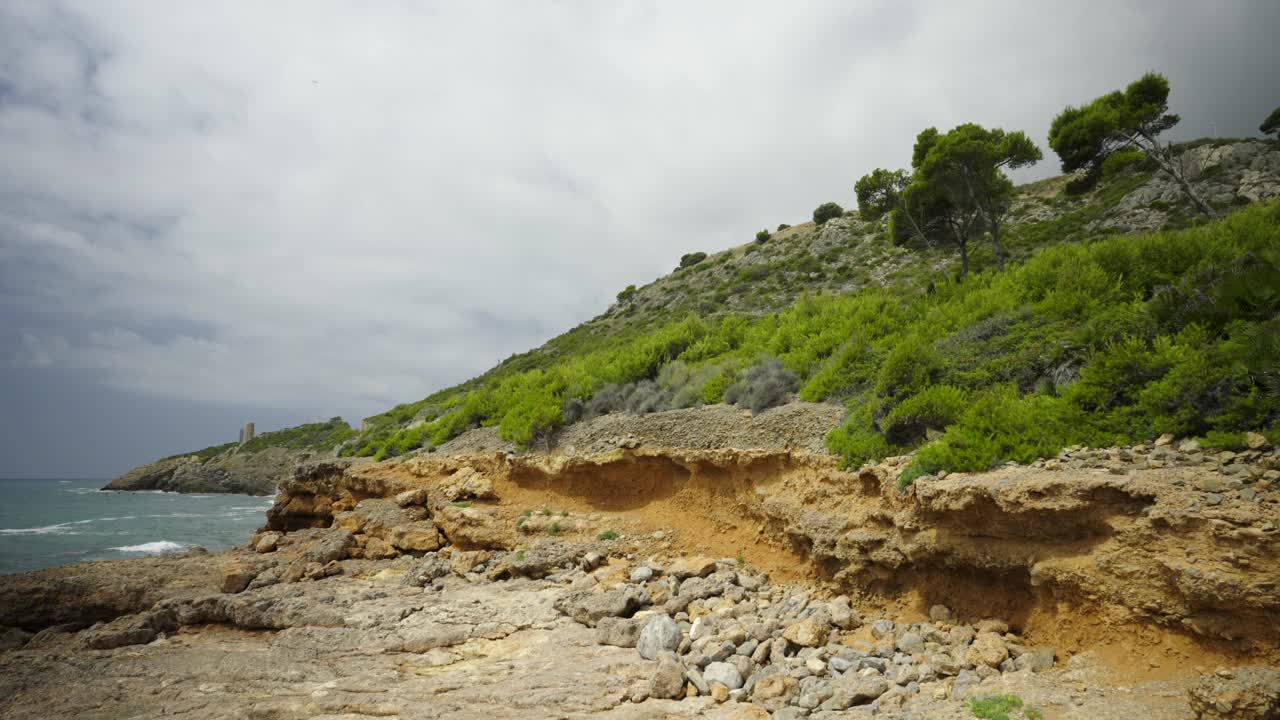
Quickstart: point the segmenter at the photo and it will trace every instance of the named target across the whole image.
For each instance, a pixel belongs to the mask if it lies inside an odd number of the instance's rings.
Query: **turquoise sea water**
[[[198,494],[190,495],[156,492],[99,492],[104,480],[36,480],[0,479],[0,575],[90,560],[127,558],[166,552],[178,552],[197,545],[215,551],[246,542],[251,534],[265,523],[265,514],[273,498],[235,495]]]

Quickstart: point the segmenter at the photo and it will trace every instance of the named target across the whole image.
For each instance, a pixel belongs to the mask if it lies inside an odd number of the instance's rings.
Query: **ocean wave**
[[[162,553],[179,551],[185,549],[185,545],[165,540],[160,540],[137,545],[112,547],[111,550],[128,553],[158,554]]]
[[[131,520],[136,519],[137,516],[121,516],[117,517],[107,517],[65,522],[46,526],[29,528],[0,528],[0,535],[34,535],[57,534],[78,534],[72,532],[73,527],[100,522]]]

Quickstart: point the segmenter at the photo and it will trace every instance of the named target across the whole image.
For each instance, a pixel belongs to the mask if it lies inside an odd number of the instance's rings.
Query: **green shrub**
[[[771,233],[767,229],[763,229],[756,233],[755,238],[756,243],[763,243],[768,241],[771,237]]]
[[[813,221],[820,226],[832,219],[840,217],[844,214],[843,208],[835,202],[828,202],[820,205],[813,211]]]
[[[923,448],[913,462],[919,472],[934,473],[942,470],[968,472],[985,471],[1007,461],[1026,463],[1038,458],[1054,455],[1065,445],[1089,439],[1089,434],[1082,426],[1082,418],[1061,398],[1020,395],[1014,387],[1006,386],[985,393],[976,398],[956,423],[945,432],[941,439]]]
[[[1214,450],[1221,450],[1240,451],[1246,449],[1244,433],[1240,432],[1227,432],[1210,430],[1199,440],[1203,448]]]
[[[632,299],[637,292],[635,284],[631,284],[617,294],[616,298],[619,303],[623,303]]]
[[[546,531],[548,535],[554,536],[558,536],[562,532],[562,528],[558,522],[554,522],[548,527]]]
[[[975,717],[984,720],[1008,720],[1021,718],[1027,720],[1040,720],[1042,713],[1036,708],[1025,705],[1023,700],[1019,696],[1012,694],[994,694],[990,695],[976,696],[968,698],[968,707]]]
[[[932,385],[909,397],[893,408],[881,422],[884,434],[893,444],[908,445],[921,440],[929,429],[940,430],[954,423],[966,409],[968,400],[967,395],[963,390],[949,385]]]
[[[777,226],[777,231],[781,231],[791,228],[790,224],[782,223]]]
[[[1146,154],[1140,150],[1131,150],[1114,153],[1106,157],[1102,164],[1102,175],[1104,179],[1111,179],[1128,168],[1143,162],[1146,158]]]
[[[942,367],[937,354],[931,343],[918,336],[913,335],[896,344],[880,366],[876,382],[876,393],[883,398],[897,398],[920,392],[933,382]]]
[[[620,535],[615,531],[611,530],[607,530],[598,534],[597,539],[600,541],[609,541],[617,539]]]
[[[680,260],[679,268],[687,268],[697,265],[707,258],[707,253],[703,252],[696,252],[683,255]]]

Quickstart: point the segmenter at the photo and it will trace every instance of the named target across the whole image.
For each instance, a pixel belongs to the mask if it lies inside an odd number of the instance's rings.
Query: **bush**
[[[708,253],[702,252],[696,252],[683,255],[680,260],[679,268],[686,268],[694,266],[706,259]]]
[[[1082,419],[1062,399],[1039,396],[1021,396],[1014,387],[1006,386],[983,394],[975,400],[956,423],[949,428],[940,440],[925,447],[917,455],[913,464],[916,471],[935,473],[942,470],[967,472],[986,471],[1008,460],[1023,463],[1055,454],[1063,447],[1073,442],[1089,441],[1088,434],[1084,432]]]
[[[766,229],[765,230],[761,230],[756,233],[755,240],[758,243],[763,243],[768,241],[771,237],[771,233]]]
[[[828,202],[820,205],[813,211],[813,221],[820,226],[832,219],[842,216],[844,212],[843,208],[835,202]]]
[[[618,303],[623,303],[632,299],[637,292],[635,284],[631,284],[617,294],[616,298]]]
[[[798,386],[800,380],[778,360],[772,360],[746,370],[741,380],[725,390],[724,397],[726,402],[747,407],[757,413],[769,408],[785,403]]]
[[[942,430],[956,421],[966,409],[968,399],[964,390],[948,385],[933,385],[908,398],[893,408],[881,422],[884,434],[892,443],[899,445],[909,445],[924,438],[928,429]]]
[[[777,231],[781,231],[791,228],[790,224],[782,223],[777,226]]]
[[[1143,163],[1146,159],[1146,154],[1140,150],[1130,150],[1114,153],[1106,157],[1102,164],[1102,175],[1104,179],[1109,179],[1114,177],[1130,167]]]
[[[608,541],[617,539],[620,535],[615,531],[611,530],[607,530],[598,534],[597,539],[600,541]]]

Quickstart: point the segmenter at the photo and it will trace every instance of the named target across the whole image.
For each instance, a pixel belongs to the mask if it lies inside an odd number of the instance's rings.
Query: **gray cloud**
[[[871,167],[905,165],[916,131],[970,120],[1043,135],[1053,114],[1157,68],[1170,76],[1183,136],[1250,134],[1280,96],[1272,69],[1280,64],[1272,33],[1280,24],[1280,7],[1272,3],[1168,3],[1155,13],[1144,3],[651,3],[375,3],[303,2],[174,4],[89,0],[63,3],[9,1],[0,8],[0,330],[1,389],[14,413],[46,396],[48,421],[77,410],[60,395],[31,395],[32,373],[73,379],[100,413],[118,412],[105,399],[210,418],[181,436],[148,431],[146,443],[123,440],[107,461],[89,452],[54,467],[85,474],[104,462],[113,470],[225,428],[228,417],[293,422],[341,413],[355,419],[463,379],[598,313],[627,284],[645,282],[669,270],[682,253],[745,243],[758,228],[802,220],[826,199],[852,205],[852,182]],[[1047,160],[1021,179],[1053,174],[1057,164]]]

